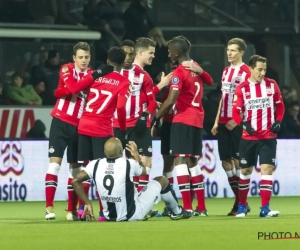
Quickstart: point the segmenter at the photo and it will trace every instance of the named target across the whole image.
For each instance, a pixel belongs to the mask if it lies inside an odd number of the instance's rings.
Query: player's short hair
[[[88,43],[84,42],[80,42],[76,44],[73,48],[73,55],[75,56],[78,50],[83,50],[89,52],[90,52],[90,47]]]
[[[232,45],[234,44],[238,46],[239,51],[246,51],[247,47],[247,46],[244,40],[240,38],[232,38],[232,39],[228,41],[227,46]]]
[[[123,40],[121,44],[121,47],[126,46],[132,47],[135,48],[135,44],[132,40],[126,39],[127,40]]]
[[[115,46],[117,47],[112,47],[108,52],[107,58],[111,63],[115,63],[116,64],[121,65],[123,64],[126,57],[126,54],[122,48]]]
[[[156,42],[149,38],[145,37],[141,37],[136,40],[136,44],[135,46],[136,50],[146,50],[150,47],[154,47],[156,46]]]
[[[186,41],[187,45],[188,44],[190,50],[191,46],[191,44],[189,40],[184,36],[182,35],[180,35],[174,38],[184,39],[182,40]]]
[[[186,53],[189,52],[191,44],[190,43],[188,39],[184,38],[184,40],[181,36],[179,37],[175,37],[170,40],[167,44],[169,45],[167,46],[172,45],[174,45],[177,49],[179,51],[182,53]]]
[[[267,58],[257,55],[252,55],[250,59],[248,64],[253,70],[256,66],[257,62],[267,63]]]

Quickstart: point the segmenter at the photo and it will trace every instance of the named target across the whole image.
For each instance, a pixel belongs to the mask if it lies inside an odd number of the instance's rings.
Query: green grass
[[[92,222],[68,222],[64,221],[66,202],[55,202],[55,210],[57,217],[55,221],[44,221],[44,202],[6,203],[0,203],[0,250],[13,249],[48,250],[64,249],[62,250],[74,249],[129,250],[182,250],[226,249],[233,250],[241,250],[256,249],[273,250],[282,249],[287,250],[300,249],[300,239],[282,240],[258,240],[258,232],[297,232],[300,236],[300,197],[273,197],[271,208],[281,211],[280,218],[258,218],[260,202],[258,198],[250,198],[251,213],[245,218],[236,218],[226,216],[232,205],[232,199],[207,199],[208,217],[194,217],[188,220],[172,221],[168,218],[156,218],[143,222],[104,223]],[[160,203],[155,207],[162,210],[164,204]],[[95,201],[93,210],[97,211],[97,205]]]

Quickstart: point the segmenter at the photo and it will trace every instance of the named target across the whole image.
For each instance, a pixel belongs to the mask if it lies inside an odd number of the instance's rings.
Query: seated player
[[[106,158],[91,161],[84,170],[81,171],[73,180],[73,185],[74,189],[78,195],[85,203],[85,214],[88,220],[94,217],[92,205],[84,191],[81,183],[88,179],[93,178],[95,182],[101,199],[103,203],[103,210],[105,218],[109,221],[137,221],[147,219],[147,214],[155,203],[160,198],[167,203],[171,210],[170,219],[175,220],[190,218],[192,214],[188,212],[178,205],[177,199],[174,192],[166,178],[162,176],[156,177],[146,185],[138,195],[132,181],[133,176],[146,174],[146,169],[139,155],[136,144],[131,141],[126,148],[130,152],[134,159],[123,159],[123,147],[119,139],[113,137],[106,142],[104,147],[104,151]]]

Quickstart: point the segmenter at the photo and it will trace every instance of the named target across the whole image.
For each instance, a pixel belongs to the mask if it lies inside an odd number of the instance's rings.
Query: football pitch
[[[74,249],[129,250],[160,250],[227,249],[231,250],[240,249],[260,249],[269,250],[283,249],[287,250],[300,249],[300,238],[264,240],[270,238],[276,238],[280,236],[293,237],[300,235],[300,197],[274,197],[270,207],[281,212],[280,217],[274,218],[259,218],[260,198],[248,198],[251,211],[246,218],[238,218],[226,216],[232,205],[233,199],[207,199],[208,217],[193,217],[188,220],[173,221],[165,217],[157,217],[143,222],[108,222],[100,223],[96,221],[90,222],[72,222],[64,221],[66,202],[55,202],[56,221],[46,221],[44,217],[44,202],[6,203],[0,203],[0,249],[5,250],[9,249],[52,250],[60,249],[65,250]],[[96,200],[93,204],[95,215],[98,208]],[[162,211],[163,202],[154,207]]]

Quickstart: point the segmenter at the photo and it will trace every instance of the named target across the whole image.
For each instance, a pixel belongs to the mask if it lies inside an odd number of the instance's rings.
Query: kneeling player
[[[127,143],[127,149],[131,154],[135,160],[131,159],[127,160],[123,158],[123,148],[121,142],[116,138],[111,138],[106,142],[104,147],[106,158],[92,161],[73,180],[73,185],[74,189],[78,195],[85,203],[85,213],[88,218],[94,216],[91,203],[85,193],[81,184],[85,179],[93,178],[96,184],[100,196],[103,203],[103,207],[104,215],[108,221],[135,221],[148,219],[147,215],[152,207],[160,198],[168,204],[172,212],[170,218],[174,220],[191,218],[191,214],[179,206],[174,192],[166,178],[162,176],[157,177],[148,183],[138,195],[132,181],[133,176],[146,174],[146,169],[139,155],[136,144],[132,142]]]

